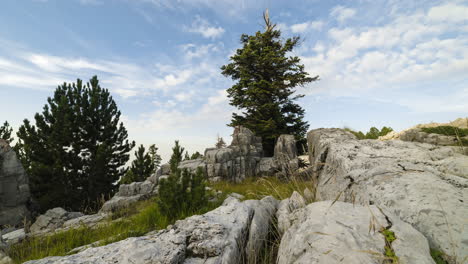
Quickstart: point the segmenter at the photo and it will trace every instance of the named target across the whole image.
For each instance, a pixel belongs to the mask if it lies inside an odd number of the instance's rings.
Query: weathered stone
[[[167,163],[162,165],[161,166],[157,171],[156,173],[157,177],[164,175],[169,175],[170,173],[170,164]]]
[[[246,256],[247,263],[252,264],[259,263],[259,257],[261,253],[262,248],[267,240],[270,232],[274,232],[271,230],[273,221],[279,202],[271,196],[268,196],[259,201],[257,200],[249,200],[244,202],[250,207],[254,209],[254,215],[250,227],[249,235],[247,244],[245,248]]]
[[[37,217],[36,221],[31,225],[30,229],[31,233],[36,235],[39,234],[49,233],[54,231],[62,227],[66,221],[75,218],[83,216],[83,213],[73,212],[68,212],[62,208],[58,207],[49,210],[44,214]]]
[[[308,203],[313,202],[315,198],[315,197],[313,193],[310,189],[306,187],[303,192],[304,198],[307,204]]]
[[[99,223],[106,219],[107,215],[105,214],[95,214],[91,215],[85,215],[65,221],[62,227],[64,229],[75,228],[83,225],[89,227],[93,227],[97,225]]]
[[[416,230],[393,215],[385,215],[375,205],[363,206],[340,202],[325,201],[313,203],[304,208],[295,211],[289,216],[293,223],[281,239],[278,255],[278,264],[294,263],[299,264],[329,264],[340,263],[359,264],[363,263],[376,264],[384,263],[385,255],[385,236],[380,232],[387,229],[395,233],[396,240],[391,245],[400,263],[434,264],[430,255],[428,243],[425,237]]]
[[[457,153],[452,147],[443,147],[427,144],[401,141],[357,140],[352,134],[340,129],[319,129],[308,132],[308,139],[310,162],[318,172],[317,200],[338,200],[364,205],[374,204],[386,211],[398,216],[426,236],[429,241],[431,247],[442,251],[453,259],[461,260],[468,257],[468,229],[466,225],[468,210],[466,203],[468,199],[468,174],[466,174],[468,163],[468,157]]]
[[[151,176],[147,178],[144,182],[135,182],[128,184],[121,184],[119,187],[119,191],[109,200],[105,202],[100,211],[100,213],[105,214],[114,212],[130,206],[136,202],[147,199],[157,194],[157,183],[162,177]]]
[[[186,169],[190,172],[192,173],[196,173],[198,169],[202,169],[201,170],[205,175],[206,173],[206,164],[203,159],[196,159],[192,160],[187,160],[181,161],[178,167],[180,169]]]
[[[14,264],[14,263],[1,249],[0,252],[0,264]]]
[[[289,219],[290,215],[293,211],[297,209],[302,208],[306,205],[306,201],[304,199],[298,192],[294,191],[290,198],[285,199],[280,202],[276,214],[277,219],[278,223],[278,230],[281,235],[289,228],[291,224],[291,220]]]
[[[1,236],[5,244],[6,243],[8,245],[12,245],[20,242],[26,238],[26,234],[24,228],[23,228],[10,232],[6,233],[2,235]]]
[[[7,141],[0,139],[0,228],[3,226],[18,226],[22,225],[24,220],[30,218],[30,213],[28,209],[28,204],[30,201],[30,194],[28,182],[28,177],[25,172],[21,163],[14,152],[9,145]]]
[[[291,174],[299,168],[298,164],[297,151],[296,143],[295,139],[293,135],[280,135],[275,145],[274,152],[274,158],[278,166],[283,173],[287,174]]]
[[[109,245],[93,248],[89,248],[77,254],[59,257],[50,257],[25,263],[45,264],[58,263],[62,264],[89,263],[105,264],[103,263],[137,263],[141,264],[162,263],[239,263],[245,258],[244,251],[250,237],[251,225],[256,211],[260,210],[258,202],[254,205],[249,202],[240,202],[236,200],[203,215],[197,215],[178,221],[173,225],[164,230],[157,232],[152,232],[145,236],[129,238]],[[269,205],[274,203],[265,199],[261,204]],[[264,222],[258,220],[259,226]]]

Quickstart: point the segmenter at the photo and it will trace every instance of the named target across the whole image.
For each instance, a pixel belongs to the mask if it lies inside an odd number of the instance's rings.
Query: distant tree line
[[[371,127],[367,133],[364,133],[360,131],[355,131],[349,128],[345,128],[345,129],[353,134],[359,139],[377,139],[381,136],[384,136],[393,131],[394,130],[390,127],[383,126],[381,130],[375,127]]]

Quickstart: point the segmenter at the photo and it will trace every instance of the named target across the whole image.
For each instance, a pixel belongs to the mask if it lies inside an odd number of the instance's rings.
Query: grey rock
[[[108,215],[104,214],[95,214],[91,215],[85,215],[65,221],[62,227],[64,229],[76,228],[80,226],[94,227],[95,226],[106,219]]]
[[[340,129],[319,129],[308,132],[308,140],[310,161],[318,172],[317,200],[339,200],[364,205],[374,204],[386,211],[399,217],[405,222],[410,224],[427,238],[431,247],[442,251],[453,259],[463,260],[468,257],[468,229],[466,225],[468,210],[466,203],[468,199],[468,177],[466,173],[468,164],[468,157],[457,153],[453,147],[446,147],[414,142],[406,142],[398,140],[383,141],[375,140],[357,140],[352,134]]]
[[[22,226],[24,219],[29,219],[31,215],[28,208],[28,204],[31,198],[29,187],[28,177],[23,168],[21,163],[7,141],[0,139],[0,226]]]
[[[78,254],[59,257],[49,257],[44,259],[25,262],[31,264],[44,264],[59,263],[63,264],[80,263],[120,263],[124,264],[137,263],[141,264],[152,263],[239,263],[244,257],[244,249],[248,241],[250,228],[256,211],[261,210],[258,203],[253,204],[233,200],[225,205],[203,215],[197,215],[178,221],[173,225],[164,230],[157,232],[152,232],[145,236],[129,238],[115,243],[100,247],[86,249]],[[275,203],[266,199],[262,204],[268,205]],[[258,219],[258,224],[263,223]]]
[[[14,263],[1,249],[0,252],[0,264],[14,264]]]
[[[306,202],[306,203],[310,203],[313,202],[315,197],[313,193],[310,189],[306,187],[303,192],[304,198]]]
[[[178,167],[180,169],[186,169],[192,173],[196,173],[198,169],[201,169],[202,172],[206,174],[206,164],[204,161],[204,159],[200,158],[201,159],[187,160],[181,161]]]
[[[250,227],[249,236],[247,244],[245,248],[246,256],[247,263],[254,264],[259,262],[259,256],[263,246],[265,245],[265,241],[267,241],[269,233],[273,231],[271,229],[273,225],[273,221],[279,202],[274,197],[268,196],[259,201],[257,200],[249,200],[244,202],[250,207],[254,209],[254,215]]]
[[[37,235],[52,232],[62,227],[66,221],[83,216],[83,213],[73,212],[68,212],[62,208],[59,207],[48,210],[45,214],[39,216],[34,223],[30,226],[30,231],[33,235]]]
[[[393,215],[386,215],[374,205],[368,206],[363,206],[340,202],[325,201],[313,203],[304,208],[296,210],[291,214],[292,224],[281,239],[278,255],[278,264],[296,263],[311,264],[317,263],[324,264],[345,263],[354,264],[368,263],[382,264],[384,257],[385,238],[379,231],[389,229],[394,232],[397,239],[392,243],[392,247],[401,264],[402,263],[434,264],[430,255],[428,243],[425,237],[416,230]]]
[[[412,128],[399,132],[400,133],[393,131],[386,135],[378,138],[381,140],[391,140],[398,139],[404,141],[416,142],[425,143],[442,146],[450,146],[458,144],[459,140],[456,136],[450,136],[432,133],[423,132],[421,128]],[[462,139],[468,140],[468,136],[466,136]]]
[[[278,166],[283,173],[290,174],[294,172],[299,168],[298,163],[296,142],[293,135],[280,135],[275,145],[274,152],[274,158]]]
[[[280,202],[276,214],[277,219],[278,223],[278,230],[281,235],[289,228],[291,224],[290,215],[294,210],[305,207],[306,206],[306,202],[305,200],[298,192],[294,191],[290,198],[285,199]]]
[[[149,177],[143,182],[135,182],[128,184],[121,184],[119,187],[119,191],[109,200],[105,202],[100,211],[101,214],[106,214],[114,212],[126,208],[139,201],[148,199],[153,196],[157,194],[157,182],[164,177],[155,175]]]
[[[170,164],[167,163],[162,165],[161,166],[157,171],[156,174],[157,177],[164,175],[169,175],[170,173]]]
[[[10,232],[6,233],[1,236],[3,240],[7,245],[11,245],[16,244],[20,242],[26,238],[26,234],[24,228],[23,228]]]

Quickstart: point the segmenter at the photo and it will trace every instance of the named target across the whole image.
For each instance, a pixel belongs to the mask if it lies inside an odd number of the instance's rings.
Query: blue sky
[[[306,118],[312,128],[345,126],[364,131],[370,127],[387,125],[399,130],[424,122],[444,122],[468,115],[468,1],[380,0],[333,1],[305,0],[256,0],[54,0],[3,0],[0,10],[0,123],[7,119],[15,128],[41,110],[47,98],[59,84],[98,75],[103,87],[110,89],[121,110],[131,138],[138,143],[158,145],[164,158],[168,157],[173,141],[177,138],[191,152],[212,146],[218,134],[230,140],[231,128],[226,126],[234,109],[229,106],[225,90],[233,83],[221,75],[219,67],[229,62],[229,56],[240,46],[239,38],[242,33],[252,34],[263,29],[262,12],[268,7],[271,18],[283,32],[284,38],[296,35],[302,36],[301,46],[292,53],[301,57],[306,69],[312,76],[319,75],[321,80],[298,90],[307,95],[299,102],[306,110]]]

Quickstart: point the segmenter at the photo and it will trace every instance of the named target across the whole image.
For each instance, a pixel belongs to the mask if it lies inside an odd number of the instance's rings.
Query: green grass
[[[431,249],[430,252],[431,255],[436,264],[448,264],[448,263],[444,258],[445,254],[443,252],[433,249]]]
[[[394,240],[395,242],[396,238],[394,232],[388,229],[385,229],[380,232],[384,235],[385,239],[385,244],[386,244],[384,248],[385,250],[385,254],[386,260],[391,263],[399,263],[399,260],[394,251],[391,245]]]
[[[152,200],[140,202],[133,206],[114,215],[104,223],[95,228],[85,226],[57,233],[49,236],[43,237],[29,238],[18,244],[12,246],[8,253],[15,263],[22,263],[29,260],[39,259],[51,256],[60,256],[67,255],[71,250],[81,246],[88,245],[95,242],[100,241],[97,246],[100,246],[119,241],[129,237],[141,236],[151,231],[163,229],[172,223],[165,217],[160,214],[156,201]],[[212,203],[196,212],[182,214],[181,219],[188,217],[194,214],[203,214],[219,206],[220,202],[216,203]],[[121,218],[117,221],[110,221],[117,218]]]
[[[451,126],[436,126],[438,127],[433,127],[421,128],[422,131],[428,133],[432,133],[450,136],[456,136],[463,137],[468,136],[468,129],[459,128]]]
[[[139,202],[124,210],[119,211],[115,213],[104,222],[98,226],[94,228],[83,226],[44,237],[29,238],[18,244],[14,245],[10,248],[8,253],[15,263],[22,263],[29,260],[39,259],[51,256],[61,256],[66,255],[72,250],[78,247],[91,244],[99,241],[96,246],[100,246],[119,241],[129,237],[141,236],[151,231],[163,229],[173,222],[162,215],[154,198],[150,200]],[[306,187],[313,191],[314,184],[310,181],[298,180],[283,181],[273,177],[266,178],[249,178],[240,183],[224,182],[210,183],[209,186],[216,190],[222,191],[224,196],[229,193],[235,192],[244,195],[246,199],[260,199],[265,196],[270,195],[280,200],[290,197],[294,190],[302,193]],[[268,261],[276,257],[276,252],[279,242],[277,236],[273,232],[272,237],[262,253],[262,263],[268,263]],[[211,202],[203,208],[194,212],[185,212],[178,218],[181,219],[197,214],[203,214],[216,208],[222,203],[223,199],[220,199],[216,202]]]
[[[217,182],[208,184],[214,189],[222,191],[224,193],[237,193],[243,195],[245,200],[252,199],[259,199],[270,195],[279,200],[289,198],[294,191],[298,191],[301,195],[306,187],[313,191],[314,189],[314,185],[312,181],[308,180],[290,180],[284,181],[274,177],[266,177],[262,178],[248,178],[240,183],[235,183],[224,181]]]

